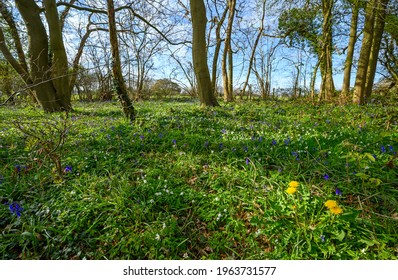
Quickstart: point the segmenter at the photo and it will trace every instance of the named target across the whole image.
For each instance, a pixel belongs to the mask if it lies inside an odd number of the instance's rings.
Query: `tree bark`
[[[387,12],[387,7],[389,0],[380,0],[376,9],[374,28],[374,33],[372,42],[372,46],[369,58],[369,62],[367,71],[365,87],[365,97],[366,101],[369,101],[371,96],[373,87],[376,70],[381,43],[385,25],[385,19]]]
[[[192,51],[194,70],[198,85],[198,93],[200,100],[201,106],[217,106],[219,105],[215,96],[214,95],[212,83],[210,79],[210,75],[207,62],[206,35],[206,11],[205,6],[203,0],[190,0],[190,9],[191,15],[193,36],[192,45]]]
[[[132,102],[128,96],[127,89],[123,77],[121,68],[121,64],[119,50],[119,46],[118,42],[116,24],[115,15],[114,0],[107,0],[107,6],[109,26],[109,32],[111,48],[112,62],[112,71],[114,87],[122,107],[122,109],[126,118],[133,122],[135,119],[136,114]]]
[[[227,0],[229,10],[228,21],[224,46],[224,50],[222,60],[222,70],[223,84],[224,102],[232,102],[234,98],[233,97],[233,57],[231,44],[232,28],[233,23],[235,14],[236,0]]]
[[[43,0],[43,4],[45,9],[45,14],[47,21],[49,30],[50,38],[50,44],[52,57],[51,66],[51,74],[52,82],[56,92],[56,95],[63,107],[67,110],[71,110],[71,91],[69,90],[69,86],[70,78],[68,74],[68,61],[64,44],[62,34],[61,26],[56,5],[55,0]]]
[[[369,61],[372,45],[374,33],[375,14],[375,10],[377,6],[378,0],[369,0],[366,7],[365,22],[364,28],[364,32],[360,54],[358,62],[358,66],[353,97],[353,103],[362,105],[364,103],[366,80]]]
[[[322,79],[320,96],[325,98],[325,100],[330,101],[333,97],[335,93],[335,88],[333,78],[332,53],[332,38],[333,40],[332,31],[332,23],[333,15],[332,15],[334,4],[334,0],[322,0],[322,8],[323,18],[321,51],[320,58],[320,67]]]
[[[342,89],[341,97],[344,104],[348,100],[350,88],[351,73],[353,61],[355,46],[357,39],[357,30],[359,10],[359,0],[355,0],[352,4],[352,13],[350,30],[350,34],[348,46],[347,51],[347,55],[344,68],[344,75]]]
[[[46,30],[40,16],[40,7],[36,4],[34,0],[15,0],[16,5],[26,26],[29,44],[29,53],[30,75],[33,84],[34,94],[38,102],[46,112],[67,111],[71,109],[70,98],[68,101],[62,94],[58,96],[57,90],[52,80],[54,78],[51,73],[52,69],[50,60],[49,59],[49,42]],[[51,21],[48,24],[51,31],[56,32],[57,27],[50,26],[55,22]],[[55,50],[60,53],[60,48]],[[57,53],[57,57],[62,55]],[[51,36],[57,36],[55,33]],[[65,75],[65,72],[61,74]]]
[[[221,47],[222,40],[221,37],[221,28],[228,12],[228,7],[226,7],[220,19],[218,20],[215,33],[216,33],[216,44],[212,65],[212,77],[211,79],[213,87],[213,91],[215,96],[217,95],[217,71],[218,59]]]

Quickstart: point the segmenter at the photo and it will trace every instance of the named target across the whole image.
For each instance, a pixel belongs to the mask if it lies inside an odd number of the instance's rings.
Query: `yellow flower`
[[[296,181],[292,181],[287,185],[291,188],[297,188],[299,185],[300,184]]]
[[[337,215],[342,213],[343,212],[342,207],[341,209],[338,205],[337,207],[334,207],[329,209],[331,213]]]
[[[336,201],[332,200],[327,200],[329,201],[326,201],[324,205],[328,208],[329,208],[329,209],[338,207],[338,205]]]
[[[294,187],[290,187],[286,189],[286,192],[289,194],[294,194],[297,190],[298,189]]]

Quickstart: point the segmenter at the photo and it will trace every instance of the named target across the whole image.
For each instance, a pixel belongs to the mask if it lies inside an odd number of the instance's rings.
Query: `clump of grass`
[[[20,118],[35,131],[48,131],[35,125],[47,117],[25,108],[0,112],[5,122],[0,123],[0,191],[1,195],[0,226],[2,233],[0,253],[4,259],[281,259],[397,259],[397,217],[397,126],[390,117],[396,109],[372,105],[365,107],[334,107],[327,105],[316,106],[272,101],[260,104],[242,103],[204,110],[195,104],[178,101],[164,103],[151,101],[137,104],[138,115],[136,125],[132,126],[124,119],[115,103],[76,104],[76,109],[65,122],[69,125],[56,131],[68,132],[57,152],[62,180],[58,180],[51,169],[58,163],[45,158],[49,153],[42,154],[46,164],[36,164],[41,143],[33,141],[10,123]]]

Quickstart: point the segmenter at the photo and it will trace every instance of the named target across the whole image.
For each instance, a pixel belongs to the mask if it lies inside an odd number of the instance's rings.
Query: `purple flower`
[[[330,178],[328,174],[326,174],[322,177],[326,180],[329,180]]]
[[[294,156],[295,156],[295,158],[298,162],[299,158],[299,154],[298,153],[293,151],[293,152],[290,153]]]
[[[391,153],[392,151],[393,153],[394,149],[392,145],[391,145],[388,146]]]
[[[248,158],[245,159],[246,164],[247,166],[250,162],[250,159]]]
[[[386,149],[384,145],[382,145],[381,148],[381,152],[384,153],[386,152]]]
[[[290,141],[290,137],[288,137],[288,138],[284,140],[285,145],[289,145]]]
[[[72,167],[67,165],[64,169],[64,173],[71,173],[72,171]]]
[[[142,135],[140,135],[140,139],[143,140],[144,140],[145,137]]]
[[[209,142],[207,140],[204,145],[204,147],[208,148],[207,147],[209,146]]]
[[[325,236],[323,235],[321,235],[320,238],[322,242],[325,242]]]
[[[226,133],[226,129],[222,129],[221,133],[222,132],[224,135]]]
[[[21,211],[23,211],[23,209],[17,202],[13,202],[11,203],[6,203],[4,204],[9,205],[9,210],[10,210],[12,214],[14,214],[18,217],[22,216],[21,215]]]
[[[335,189],[335,194],[341,196],[342,195],[342,191],[338,188]]]
[[[248,148],[249,147],[245,146],[244,145],[243,150],[246,154],[248,152]]]
[[[271,143],[271,145],[276,145],[277,143],[277,142],[274,138]]]
[[[176,145],[177,142],[174,138],[172,141],[173,145]]]
[[[19,165],[15,165],[15,170],[17,173],[21,172],[21,166]]]

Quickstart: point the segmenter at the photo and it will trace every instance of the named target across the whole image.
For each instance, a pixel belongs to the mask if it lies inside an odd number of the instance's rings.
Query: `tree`
[[[366,6],[364,32],[360,54],[358,62],[358,66],[353,97],[353,103],[361,105],[365,103],[365,96],[369,96],[373,86],[375,72],[376,70],[377,58],[380,47],[382,34],[383,34],[386,11],[388,3],[388,0],[369,0]]]
[[[384,34],[382,42],[381,54],[379,57],[381,64],[384,68],[389,77],[393,80],[393,84],[398,84],[398,12],[397,11],[395,15],[390,13],[386,18],[385,34]],[[396,9],[398,10],[398,6]]]
[[[319,67],[321,74],[321,82],[320,99],[330,100],[334,96],[335,88],[333,78],[333,67],[332,63],[333,45],[333,18],[334,0],[321,0],[320,5],[314,5],[315,3],[306,2],[305,6],[298,8],[294,8],[283,11],[279,19],[279,28],[288,45],[302,48],[302,44],[306,43],[311,51],[315,54],[319,63]],[[321,12],[323,18],[319,18]]]
[[[69,85],[69,78],[66,74],[68,70],[68,62],[62,36],[61,26],[55,0],[43,0],[43,8],[39,7],[37,3],[33,0],[15,0],[16,6],[25,25],[28,38],[28,47],[27,56],[24,52],[15,20],[8,8],[4,0],[0,0],[0,8],[1,14],[11,32],[13,40],[13,46],[17,54],[17,58],[13,56],[13,51],[9,49],[4,39],[4,32],[0,26],[0,49],[4,56],[22,78],[32,89],[33,96],[46,112],[67,111],[71,110],[71,93]],[[48,28],[48,35],[45,25],[42,20],[41,13],[44,9],[45,14],[46,24]]]
[[[232,32],[232,28],[235,15],[236,0],[227,0],[228,8],[228,19],[227,28],[225,33],[225,37],[224,50],[222,58],[222,66],[223,88],[224,102],[229,102],[233,101],[233,56],[231,42]]]
[[[344,74],[341,97],[344,103],[348,97],[350,89],[350,84],[352,68],[354,54],[355,46],[357,39],[357,29],[359,13],[359,0],[354,0],[350,2],[352,13],[351,19],[350,30],[349,41],[347,49],[347,54],[344,67]]]
[[[214,95],[214,91],[211,80],[208,66],[207,61],[206,34],[206,22],[207,22],[205,6],[203,0],[190,0],[190,8],[192,24],[192,32],[193,30],[192,39],[192,53],[194,68],[195,75],[197,80],[198,89],[198,93],[200,100],[201,106],[217,106],[219,105]]]
[[[125,117],[131,121],[135,121],[135,111],[131,101],[128,95],[126,86],[123,77],[121,66],[118,41],[117,34],[115,15],[114,0],[107,0],[107,6],[109,30],[109,34],[111,47],[112,61],[112,71],[114,87],[122,107]]]

